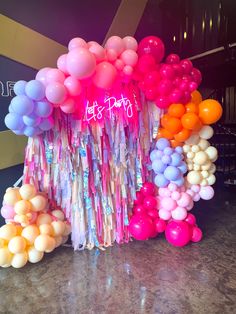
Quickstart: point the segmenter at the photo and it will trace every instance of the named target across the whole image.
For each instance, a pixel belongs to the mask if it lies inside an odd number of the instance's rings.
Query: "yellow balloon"
[[[51,224],[53,229],[54,235],[57,236],[62,236],[65,230],[65,223],[61,221],[53,221]]]
[[[56,243],[55,246],[56,248],[60,246],[62,244],[62,240],[63,240],[62,236],[58,236],[54,238]]]
[[[22,268],[27,263],[28,259],[28,255],[26,251],[25,251],[21,253],[14,254],[11,262],[12,267],[17,268]]]
[[[68,236],[71,232],[71,225],[70,225],[67,223],[65,223],[65,229],[63,235],[64,236]]]
[[[40,214],[37,218],[36,223],[37,225],[46,224],[50,224],[52,221],[52,219],[50,215],[48,214]]]
[[[25,200],[21,200],[17,202],[16,202],[14,206],[14,211],[19,215],[23,215],[29,213],[31,209],[31,203],[29,201]]]
[[[12,255],[8,249],[8,247],[6,246],[2,248],[0,248],[0,266],[7,265],[10,263],[11,263]]]
[[[54,239],[48,235],[44,234],[40,234],[35,240],[34,245],[36,249],[37,250],[41,252],[46,252],[50,251],[54,244],[54,248],[52,250],[55,248],[55,244],[56,244]]]
[[[16,236],[17,231],[16,227],[12,224],[7,224],[3,225],[0,229],[0,238],[4,239],[5,240],[9,241],[15,236]]]
[[[17,202],[22,199],[21,198],[21,197],[18,190],[12,189],[10,190],[9,191],[5,193],[4,198],[4,203],[8,205],[14,206],[16,202]]]
[[[35,197],[30,200],[32,206],[32,210],[38,212],[38,211],[42,211],[46,208],[47,204],[47,200],[44,196],[40,195],[36,195]]]
[[[6,241],[4,239],[0,238],[0,248],[2,248],[6,245]]]
[[[33,245],[35,240],[39,234],[40,234],[39,229],[36,225],[30,225],[26,227],[22,230],[22,236],[26,239],[29,244]]]
[[[9,241],[8,248],[10,252],[14,254],[21,253],[25,250],[26,246],[26,240],[21,236],[17,236],[15,237],[14,237]]]
[[[51,237],[48,238],[50,238],[47,245],[47,249],[45,251],[46,253],[50,253],[51,252],[55,249],[56,245],[56,243],[55,238]]]
[[[20,196],[21,194],[22,199],[26,200],[30,200],[32,198],[36,195],[36,187],[35,189],[34,185],[28,184],[24,184],[24,186],[23,184],[19,190]]]
[[[28,258],[29,262],[33,263],[37,263],[37,262],[41,261],[44,255],[44,253],[37,250],[36,249],[34,246],[30,246],[32,247],[29,247],[28,252]]]
[[[59,210],[53,210],[51,213],[53,216],[57,218],[57,220],[63,221],[65,219],[65,215],[64,215],[63,211]]]
[[[53,228],[51,224],[41,224],[39,227],[40,233],[42,234],[46,234],[50,236],[52,236],[54,233]]]

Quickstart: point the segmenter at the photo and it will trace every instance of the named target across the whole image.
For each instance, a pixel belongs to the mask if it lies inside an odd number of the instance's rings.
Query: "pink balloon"
[[[57,61],[57,65],[58,69],[62,71],[66,74],[68,74],[67,69],[66,61],[67,55],[68,54],[64,54],[60,56]]]
[[[182,67],[183,71],[185,74],[189,74],[191,71],[193,67],[192,63],[189,59],[185,59],[180,61],[180,66]]]
[[[162,58],[163,59],[165,51],[165,48],[163,43],[160,38],[159,38],[155,36],[148,36],[141,40],[138,46],[138,52],[139,56],[141,56],[145,54],[151,54],[155,59],[157,63],[161,62]]]
[[[77,96],[81,94],[82,89],[81,84],[79,80],[72,76],[70,76],[65,79],[64,84],[68,92],[71,96]]]
[[[182,192],[181,195],[180,199],[177,202],[178,206],[185,207],[186,207],[190,204],[191,200],[191,199],[190,195],[185,192]]]
[[[122,53],[120,57],[122,61],[123,61],[125,65],[129,65],[133,67],[137,64],[138,60],[138,56],[136,52],[132,50],[128,49],[126,50]]]
[[[180,59],[178,55],[176,54],[172,54],[168,55],[166,59],[166,63],[171,64],[178,64],[180,61]]]
[[[175,200],[174,200],[170,197],[165,197],[161,199],[160,206],[161,208],[166,210],[170,211],[174,210],[177,206],[177,204]]]
[[[107,49],[106,52],[107,60],[111,62],[113,62],[117,60],[117,54],[116,50],[112,49]]]
[[[54,82],[56,82],[63,83],[65,79],[65,75],[64,74],[61,70],[57,69],[50,69],[47,73],[46,75],[47,81],[48,84]]]
[[[189,213],[186,218],[185,221],[189,224],[193,226],[196,224],[196,219],[194,215]]]
[[[165,235],[168,242],[174,246],[175,246],[181,247],[186,245],[190,242],[192,235],[192,233],[191,228],[187,222],[183,221],[172,221],[168,223],[165,231]]]
[[[193,197],[193,201],[196,202],[198,202],[200,199],[201,198],[199,193],[196,193]]]
[[[162,79],[167,79],[172,80],[174,78],[175,74],[174,70],[172,66],[168,64],[163,64],[160,69],[160,74]]]
[[[154,224],[157,232],[160,233],[164,232],[166,228],[166,222],[162,219],[157,218],[157,219],[154,220]]]
[[[69,51],[70,51],[77,48],[88,48],[88,45],[84,39],[80,38],[74,38],[70,40],[68,47]]]
[[[191,74],[192,79],[199,85],[200,84],[202,80],[202,76],[200,71],[198,69],[194,68],[193,68],[190,74]]]
[[[105,48],[110,49],[112,49],[116,51],[117,55],[120,55],[125,49],[125,44],[123,40],[118,36],[111,36],[107,41],[105,45]]]
[[[154,228],[155,228],[151,218],[147,215],[143,215],[139,214],[141,215],[133,215],[130,220],[129,225],[129,230],[131,234],[135,239],[140,240],[147,240],[154,232]]]
[[[134,51],[137,51],[138,48],[138,44],[135,38],[130,36],[127,36],[123,38],[123,42],[124,42],[125,49],[130,49]]]
[[[125,65],[123,69],[123,73],[128,76],[131,76],[133,72],[133,70],[132,66],[128,65]]]
[[[105,61],[100,63],[96,66],[96,71],[95,75],[93,79],[93,82],[96,87],[101,88],[106,90],[110,89],[113,85],[117,76],[117,71],[115,67],[111,64],[108,62]]]
[[[117,70],[123,70],[124,66],[124,62],[120,59],[117,59],[114,64]]]
[[[214,189],[210,186],[202,186],[199,192],[200,197],[204,200],[209,200],[213,198],[214,194]]]
[[[173,219],[178,220],[184,220],[187,216],[187,210],[183,207],[176,207],[176,209],[175,209],[171,212],[172,216]]]
[[[88,49],[82,48],[76,48],[74,49],[68,53],[67,58],[67,67],[68,73],[75,77],[79,79],[82,79],[90,77],[95,71],[96,65],[96,60],[94,56]]]
[[[200,185],[192,185],[191,188],[191,190],[195,192],[196,193],[198,193],[200,190]]]
[[[66,97],[66,89],[64,85],[60,83],[56,82],[52,83],[50,83],[46,88],[45,94],[46,94],[47,99],[54,104],[59,104],[63,103]]]
[[[169,220],[171,217],[171,211],[166,210],[164,209],[160,209],[159,212],[159,217],[164,220]]]
[[[168,188],[171,192],[176,191],[178,190],[178,186],[174,183],[169,183]]]
[[[68,98],[68,99],[64,101],[62,105],[60,107],[63,112],[70,114],[70,113],[74,113],[75,111],[75,103],[74,99]]]
[[[94,44],[89,47],[89,51],[94,55],[97,61],[99,61],[99,62],[104,60],[105,58],[105,50],[102,46],[97,43],[98,44]]]
[[[167,79],[164,79],[160,81],[158,85],[158,88],[157,88],[160,95],[163,96],[167,95],[171,92],[172,88],[172,83],[171,81]]]
[[[13,207],[8,205],[3,205],[3,207],[1,209],[1,214],[3,218],[8,219],[13,219],[15,215],[15,212]]]
[[[202,237],[202,233],[201,229],[196,226],[194,228],[193,226],[192,235],[192,239],[191,237],[192,242],[197,242],[201,241]]]
[[[43,86],[47,86],[47,74],[50,69],[51,71],[51,68],[47,67],[46,68],[42,68],[41,71],[40,69],[36,75],[35,79],[42,82],[45,85]]]
[[[194,205],[194,203],[192,199],[191,202],[186,208],[188,211],[192,209]]]
[[[170,197],[171,193],[171,192],[168,188],[168,187],[164,188],[159,188],[158,192],[159,194],[159,196],[164,197]]]
[[[180,199],[181,195],[180,192],[176,191],[173,191],[171,195],[172,199],[176,201]]]

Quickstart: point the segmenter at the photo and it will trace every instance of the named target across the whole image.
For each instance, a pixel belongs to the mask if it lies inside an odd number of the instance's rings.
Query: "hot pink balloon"
[[[64,54],[60,56],[57,61],[57,65],[58,69],[62,71],[66,74],[68,73],[67,71],[67,67],[66,62],[67,54]]]
[[[146,214],[146,210],[147,211],[145,207],[144,209],[144,206],[140,204],[136,204],[138,205],[134,206],[133,211],[134,214]]]
[[[168,242],[174,246],[182,247],[183,246],[187,245],[190,241],[192,236],[192,232],[191,228],[187,222],[183,221],[172,221],[168,223],[165,231],[165,235]]]
[[[144,208],[149,209],[155,209],[157,206],[157,201],[155,197],[154,196],[148,195],[147,197],[146,195],[143,201],[143,204]]]
[[[74,99],[68,98],[68,99],[64,101],[62,105],[60,107],[63,112],[70,114],[70,113],[74,113],[75,111],[75,103]]]
[[[201,229],[196,226],[194,228],[193,226],[192,235],[191,241],[193,242],[197,242],[201,241],[202,237],[202,233]]]
[[[138,47],[138,44],[135,38],[130,36],[127,36],[123,38],[124,46],[125,44],[125,49],[130,49],[134,51],[137,51]]]
[[[88,45],[84,39],[80,38],[74,38],[70,40],[68,47],[69,51],[70,51],[77,48],[88,48]]]
[[[157,97],[155,101],[158,108],[159,107],[161,109],[166,109],[170,104],[168,97],[164,96],[161,96]]]
[[[118,36],[111,36],[107,41],[105,45],[105,48],[110,49],[114,49],[116,51],[117,55],[119,55],[124,51],[125,47],[125,45],[122,39]]]
[[[147,212],[148,216],[152,218],[153,220],[159,218],[158,212],[157,209],[148,209]]]
[[[8,219],[13,219],[15,215],[15,212],[13,207],[8,205],[3,205],[3,207],[1,209],[1,214],[3,218]]]
[[[68,53],[67,58],[67,69],[70,75],[74,76],[79,79],[82,79],[90,77],[95,71],[96,64],[96,60],[94,56],[88,49],[82,48],[75,48]]]
[[[141,55],[143,56],[139,57],[137,66],[139,71],[142,73],[147,73],[156,70],[156,65],[155,58],[151,55]]]
[[[148,36],[141,40],[138,46],[138,52],[139,56],[141,56],[145,54],[151,54],[155,59],[157,63],[161,62],[162,58],[163,59],[165,51],[165,48],[163,43],[161,39],[155,36]]]
[[[153,183],[149,182],[145,182],[140,190],[141,193],[145,196],[155,195],[156,187]]]
[[[155,228],[151,218],[147,215],[143,215],[139,214],[141,215],[133,215],[130,220],[129,225],[129,230],[131,234],[135,239],[140,240],[147,240],[154,232],[154,228]]]
[[[136,199],[134,200],[134,204],[137,205],[138,204],[142,204],[144,198],[143,194],[139,191],[137,192],[136,193]]]
[[[125,65],[123,69],[123,73],[127,76],[131,76],[133,72],[133,70],[132,66],[128,65]]]
[[[96,66],[96,71],[95,75],[93,79],[93,82],[96,87],[101,88],[106,90],[110,89],[113,85],[117,76],[117,71],[115,67],[111,64],[108,62],[105,61],[100,63]]]
[[[67,92],[65,87],[63,84],[56,82],[54,83],[50,83],[46,88],[46,89],[45,93],[48,100],[54,104],[59,104],[63,103],[66,97]]]
[[[160,233],[164,232],[166,228],[166,222],[162,219],[157,218],[157,219],[154,220],[154,224],[157,232]]]
[[[196,224],[196,219],[194,215],[189,213],[186,218],[185,221],[189,224],[193,226]]]
[[[77,96],[81,94],[82,89],[80,81],[76,78],[72,76],[70,76],[65,79],[64,84],[68,92],[71,96]]]

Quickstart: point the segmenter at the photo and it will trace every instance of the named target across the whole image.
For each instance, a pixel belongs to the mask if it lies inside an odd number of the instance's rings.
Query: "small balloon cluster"
[[[8,188],[4,196],[3,205],[1,210],[1,214],[5,219],[7,223],[0,228],[0,267],[7,267],[11,266],[15,268],[22,268],[27,262],[36,263],[42,259],[45,253],[51,252],[57,247],[66,242],[70,233],[70,226],[65,219],[64,213],[61,210],[57,209],[50,211],[47,197],[42,193],[38,192],[34,186],[30,184],[25,184],[18,188]]]
[[[170,148],[170,142],[165,138],[160,138],[156,143],[156,149],[153,150],[150,155],[150,158],[152,162],[152,168],[156,174],[155,179],[155,184],[159,187],[163,187],[167,186],[171,182],[172,182],[179,186],[183,185],[184,181],[183,175],[187,172],[187,168],[186,163],[182,160],[184,159],[182,147]]]
[[[202,232],[196,224],[196,220],[194,215],[189,213],[180,219],[180,217],[172,218],[171,215],[163,217],[163,210],[162,206],[168,207],[168,212],[175,208],[173,202],[170,202],[171,198],[167,196],[167,191],[170,192],[169,188],[160,188],[158,192],[153,183],[145,182],[141,190],[136,193],[136,199],[134,203],[133,213],[129,223],[129,231],[134,238],[138,240],[145,240],[157,237],[159,233],[163,233],[165,230],[165,235],[168,242],[175,246],[183,246],[189,243],[190,241],[195,242],[199,242],[202,237]],[[169,185],[173,193],[179,193],[179,204],[182,205],[189,203],[190,205],[191,198],[189,194],[181,192],[181,195],[177,190],[177,185],[170,183]]]

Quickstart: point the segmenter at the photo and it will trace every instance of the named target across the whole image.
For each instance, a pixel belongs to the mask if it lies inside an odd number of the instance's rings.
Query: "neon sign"
[[[134,114],[133,109],[133,105],[130,100],[122,95],[121,96],[120,100],[115,97],[109,97],[105,99],[103,104],[101,104],[96,101],[91,102],[87,101],[86,106],[86,113],[85,120],[89,122],[90,120],[97,121],[102,120],[105,116],[109,115],[111,118],[112,114],[112,111],[116,110],[120,111],[121,109],[126,114],[127,118],[132,118]]]

